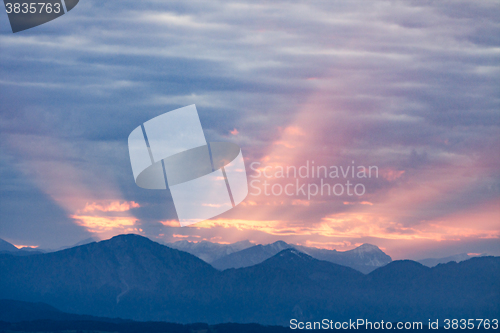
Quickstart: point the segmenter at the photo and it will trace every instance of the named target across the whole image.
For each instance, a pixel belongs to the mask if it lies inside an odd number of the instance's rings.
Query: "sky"
[[[162,243],[182,240],[230,243],[246,239],[263,244],[281,240],[291,243],[345,251],[367,242],[378,246],[395,259],[441,257],[461,253],[500,254],[500,6],[494,1],[173,1],[82,0],[71,12],[49,23],[13,35],[5,12],[0,12],[0,238],[17,245],[53,248],[70,245],[89,237],[104,239],[123,233],[137,233]],[[217,217],[181,229],[169,190],[141,189],[134,183],[127,146],[128,134],[139,125],[160,114],[195,103],[207,141],[230,141],[242,147],[251,192],[242,204]],[[280,171],[309,165],[309,177],[281,177]],[[311,195],[325,183],[335,188],[337,194]],[[312,177],[312,166],[326,166],[328,177]],[[286,187],[292,195],[278,191]]]

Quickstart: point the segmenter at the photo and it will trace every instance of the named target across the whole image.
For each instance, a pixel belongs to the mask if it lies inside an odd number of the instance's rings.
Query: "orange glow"
[[[175,238],[187,238],[191,237],[189,235],[185,235],[173,234],[172,236]]]
[[[175,220],[167,220],[163,221],[158,221],[165,226],[170,227],[180,227],[180,225],[179,221]]]
[[[139,208],[140,206],[139,204],[133,201],[128,202],[124,201],[125,202],[116,201],[112,201],[108,203],[98,203],[94,202],[89,204],[89,203],[86,204],[84,209],[78,212],[80,213],[84,213],[97,211],[106,212],[122,212],[127,211],[133,208]]]
[[[130,209],[139,207],[138,203],[124,201],[121,197],[121,191],[113,179],[104,173],[100,174],[94,170],[89,170],[74,162],[78,155],[73,145],[64,140],[51,137],[25,134],[11,136],[8,143],[26,156],[33,156],[24,171],[27,177],[31,178],[40,189],[49,196],[79,225],[86,228],[88,232],[101,234],[99,236],[110,237],[121,233],[142,232],[134,226],[137,218],[129,216],[106,216],[105,212],[125,215]]]
[[[11,244],[14,245],[17,249],[26,248],[31,248],[33,249],[38,248],[38,245],[35,246],[31,245],[23,245]]]
[[[216,228],[227,228],[227,234],[253,235],[260,232],[276,240],[284,238],[313,247],[348,249],[371,240],[382,248],[390,248],[396,244],[405,244],[409,247],[423,247],[436,242],[451,242],[469,239],[500,238],[500,205],[498,201],[478,204],[468,203],[451,208],[450,201],[476,183],[481,171],[469,157],[457,155],[442,163],[448,163],[447,167],[439,165],[434,168],[413,166],[406,169],[384,166],[377,167],[380,186],[368,188],[365,196],[356,199],[344,197],[314,198],[310,201],[295,197],[280,196],[250,195],[237,209],[239,215],[230,215],[245,218],[219,218],[195,224],[189,227],[199,229],[199,233],[209,233],[208,229],[215,229],[211,232],[224,232]],[[359,164],[372,165],[389,151],[402,158],[410,153],[396,148],[381,147],[372,151],[365,151],[355,146],[357,133],[351,133],[345,130],[343,120],[353,120],[343,110],[342,105],[335,105],[326,93],[319,92],[312,95],[310,99],[295,112],[295,117],[285,128],[276,128],[278,134],[259,161],[258,169],[249,173],[249,181],[260,172],[262,180],[266,169],[269,175],[278,166],[301,166],[306,161],[316,161],[315,165],[348,165],[358,151],[367,156],[365,161],[356,160]],[[379,119],[384,120],[386,115],[381,114]]]
[[[246,220],[224,219],[218,219],[214,220],[208,220],[201,222],[188,226],[190,228],[198,228],[202,229],[218,227],[229,228],[235,228],[239,230],[256,230],[265,232],[271,234],[279,234],[283,235],[285,233],[280,233],[281,229],[282,230],[288,229],[286,225],[283,221],[260,221]]]
[[[310,240],[306,241],[304,245],[308,247],[322,248],[323,249],[333,250],[341,248],[344,249],[349,249],[354,247],[354,246],[351,242],[347,241],[339,242],[321,242],[309,241]]]
[[[500,238],[500,234],[497,229],[487,230],[476,227],[453,226],[452,220],[435,223],[424,223],[412,226],[406,226],[387,217],[377,217],[368,211],[363,213],[343,213],[330,215],[315,223],[306,224],[302,223],[295,223],[277,220],[254,220],[232,219],[220,219],[204,221],[191,226],[193,228],[206,229],[218,227],[229,228],[234,228],[241,231],[257,231],[276,236],[304,236],[308,237],[306,244],[313,244],[324,249],[341,243],[338,242],[328,242],[315,241],[316,237],[324,237],[334,239],[356,239],[368,237],[390,240],[430,240],[434,241],[453,240],[458,240],[469,237],[486,238]]]
[[[90,232],[101,233],[106,231],[117,230],[124,232],[132,232],[136,230],[135,228],[132,228],[137,220],[135,217],[121,217],[99,216],[73,215],[70,217],[75,220],[77,224],[86,227]]]
[[[290,126],[286,128],[285,129],[283,132],[284,134],[294,136],[305,136],[305,132],[298,126]]]
[[[244,201],[239,204],[242,206],[255,206],[258,204],[255,201],[247,200]]]

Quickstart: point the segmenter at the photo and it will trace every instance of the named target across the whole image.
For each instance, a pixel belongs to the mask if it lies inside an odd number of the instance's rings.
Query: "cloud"
[[[8,197],[12,187],[36,188],[40,195],[16,199],[19,205],[51,205],[42,220],[56,219],[75,234],[103,231],[135,230],[145,235],[172,240],[176,214],[169,192],[145,191],[134,186],[125,139],[138,124],[165,112],[195,102],[209,141],[232,140],[242,147],[248,168],[256,160],[265,165],[298,165],[314,160],[317,165],[377,165],[381,176],[364,182],[367,194],[362,197],[318,197],[310,201],[300,197],[250,197],[242,206],[197,229],[189,229],[190,235],[227,242],[247,236],[259,241],[286,238],[297,243],[351,246],[373,237],[390,250],[401,249],[403,239],[416,252],[429,241],[460,239],[470,245],[473,238],[498,237],[498,229],[491,222],[500,193],[500,158],[496,152],[500,144],[499,92],[499,8],[489,1],[459,1],[451,3],[408,1],[349,2],[300,1],[296,2],[152,1],[134,2],[112,1],[86,1],[60,19],[20,34],[0,34],[0,104],[0,148],[5,156],[0,196]],[[41,244],[41,239],[28,231],[25,224],[7,223],[0,236],[16,237],[17,243]],[[12,221],[29,220],[41,215],[9,208]],[[459,228],[452,225],[466,215],[475,224],[459,223]],[[125,201],[139,206],[122,206]]]
[[[97,211],[104,212],[121,212],[128,211],[133,208],[139,208],[140,206],[139,204],[133,201],[129,202],[112,201],[107,203],[97,203],[95,202],[86,204],[84,209],[77,212],[84,213]]]

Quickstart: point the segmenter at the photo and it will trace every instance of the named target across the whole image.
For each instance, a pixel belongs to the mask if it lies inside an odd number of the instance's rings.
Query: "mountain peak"
[[[194,255],[208,263],[212,263],[217,260],[223,257],[227,256],[231,254],[251,247],[256,245],[247,240],[241,241],[235,243],[229,244],[214,243],[209,241],[190,242],[186,240],[183,240],[172,243],[166,243],[165,245],[171,248],[174,248]]]
[[[304,267],[303,265],[319,261],[304,253],[294,248],[290,248],[282,250],[273,256],[265,260],[261,263],[262,267],[284,268],[289,269],[293,267]]]
[[[275,253],[277,253],[285,249],[287,249],[291,248],[291,246],[285,242],[280,240],[270,244],[264,246],[275,251]]]
[[[153,242],[149,238],[136,234],[120,234],[109,239],[107,242],[129,242],[134,241]]]
[[[109,239],[98,242],[94,242],[85,244],[80,246],[71,248],[66,250],[71,250],[81,248],[97,248],[104,249],[104,248],[116,250],[121,249],[131,249],[135,252],[142,248],[154,249],[159,249],[164,247],[167,248],[167,247],[156,242],[155,242],[148,238],[140,235],[134,234],[122,234],[113,237]]]
[[[288,256],[295,257],[313,259],[310,256],[293,248],[289,248],[284,250],[277,254],[280,256]]]
[[[373,277],[378,277],[383,279],[387,278],[389,274],[394,275],[411,277],[412,276],[416,276],[431,269],[417,262],[409,260],[397,260],[390,263],[373,271],[373,272],[369,274]]]
[[[381,251],[377,246],[371,244],[365,243],[360,246],[354,249],[355,250],[361,251],[364,252]]]
[[[3,251],[14,252],[19,250],[15,247],[15,246],[8,242],[2,239],[0,239],[0,252]]]
[[[137,234],[131,233],[129,234],[121,234],[114,236],[111,238],[109,239],[124,239],[129,238],[127,239],[142,238],[146,239],[148,238]]]
[[[251,242],[251,241],[247,239],[248,240],[244,240],[233,243],[233,245],[242,245],[250,247],[251,246],[255,245],[255,244]]]
[[[371,244],[366,243],[352,250],[344,252],[353,256],[360,260],[363,264],[367,266],[378,267],[383,266],[391,262],[392,258],[386,254],[376,246]]]
[[[308,255],[294,248],[289,248],[283,250],[277,254],[273,257],[267,260],[271,260],[273,258],[279,258],[284,259],[288,261],[299,261],[303,262],[308,261],[314,261],[315,259]]]

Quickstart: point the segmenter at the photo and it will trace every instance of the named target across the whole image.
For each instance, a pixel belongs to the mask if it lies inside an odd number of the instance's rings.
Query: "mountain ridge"
[[[248,267],[260,263],[285,249],[293,247],[292,246],[282,241],[278,241],[273,243],[265,245],[256,245],[230,254],[212,262],[212,266],[220,270],[224,270],[230,268],[237,268]]]
[[[442,264],[450,262],[459,262],[467,260],[476,257],[478,255],[472,256],[466,253],[461,253],[454,255],[445,257],[437,258],[428,258],[417,260],[416,261],[426,266],[431,267],[437,266],[438,264]],[[478,256],[488,256],[486,255],[488,254],[483,253]]]
[[[273,243],[265,245],[257,245],[235,252],[211,262],[212,266],[220,270],[235,268],[248,267],[260,263],[276,254],[282,250],[288,248],[294,248],[319,260],[323,260],[353,268],[361,272],[366,274],[379,267],[383,266],[392,261],[392,258],[379,249],[377,246],[365,243],[355,249],[344,251],[329,250],[290,244],[282,241],[278,241]]]
[[[366,275],[351,268],[314,258],[296,249],[285,249],[261,263],[249,267],[219,271],[200,259],[188,253],[173,249],[137,235],[120,235],[108,240],[51,253],[20,257],[4,254],[0,256],[0,297],[23,301],[43,302],[69,313],[141,320],[174,321],[182,323],[203,322],[211,323],[230,322],[286,325],[290,318],[307,319],[333,316],[339,320],[371,316],[387,320],[420,319],[431,317],[484,315],[491,316],[500,310],[495,298],[500,297],[500,257],[482,257],[459,263],[451,263],[429,268],[412,261],[395,261]]]
[[[19,249],[12,244],[0,238],[0,252],[5,252],[3,251],[10,252],[16,251]]]
[[[208,263],[211,263],[216,260],[224,256],[226,256],[232,253],[243,250],[252,246],[254,246],[254,244],[247,240],[241,241],[235,243],[229,244],[223,244],[208,242],[209,241],[191,242],[186,240],[182,240],[172,243],[163,243],[167,246],[179,250],[187,252],[194,255]]]

